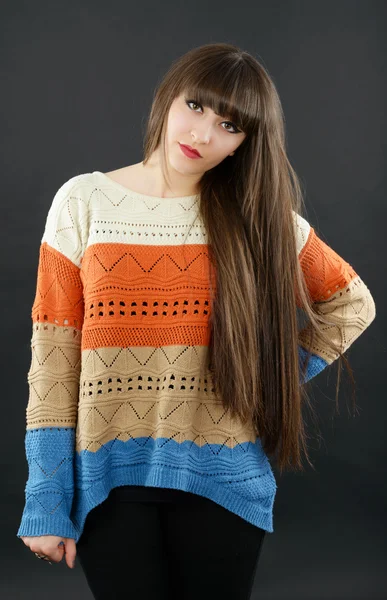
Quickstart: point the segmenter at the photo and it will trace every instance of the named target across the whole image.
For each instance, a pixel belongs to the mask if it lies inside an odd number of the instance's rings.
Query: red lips
[[[179,144],[182,146],[188,149],[189,151],[193,153],[199,157],[201,157],[200,153],[195,149],[188,145],[184,144]]]

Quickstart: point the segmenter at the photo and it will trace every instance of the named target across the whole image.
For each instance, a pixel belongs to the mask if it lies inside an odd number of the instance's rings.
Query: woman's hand
[[[31,551],[46,555],[48,559],[54,562],[61,562],[64,554],[66,562],[69,568],[75,568],[76,546],[75,539],[50,535],[45,535],[43,536],[20,536],[25,545],[29,547]]]

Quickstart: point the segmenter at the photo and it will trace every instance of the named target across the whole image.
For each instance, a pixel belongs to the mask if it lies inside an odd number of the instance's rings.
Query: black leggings
[[[266,532],[212,501],[199,495],[184,493],[183,501],[161,502],[128,502],[117,497],[113,488],[106,500],[88,512],[83,531],[77,544],[77,556],[95,600],[112,600],[126,598],[169,600],[250,600],[258,562]]]

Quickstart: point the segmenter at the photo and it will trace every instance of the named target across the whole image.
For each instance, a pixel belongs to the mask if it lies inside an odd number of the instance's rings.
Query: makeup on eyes
[[[230,121],[225,121],[224,123],[231,125],[234,129],[234,131],[225,130],[233,134],[242,133],[242,131],[236,127],[236,125]],[[200,107],[203,108],[203,106],[198,102],[192,99],[184,99],[185,102],[190,109],[189,104],[195,104]]]

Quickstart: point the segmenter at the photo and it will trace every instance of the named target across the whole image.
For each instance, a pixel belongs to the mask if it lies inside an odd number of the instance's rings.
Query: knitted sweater
[[[159,198],[132,191],[99,171],[73,176],[57,190],[49,210],[40,247],[35,300],[32,307],[31,365],[28,374],[29,396],[26,412],[25,450],[28,467],[24,508],[17,536],[54,535],[79,539],[88,512],[107,498],[111,489],[125,485],[157,487],[187,491],[208,498],[264,530],[273,533],[273,507],[277,486],[271,465],[252,426],[243,426],[238,418],[233,418],[214,397],[210,374],[206,369],[210,318],[207,237],[198,209],[200,197]],[[345,351],[375,318],[375,305],[369,290],[351,266],[317,236],[312,226],[301,216],[293,212],[299,258],[315,307],[336,323],[325,331]],[[306,381],[339,358],[316,336]],[[299,331],[299,356],[303,359],[311,330],[307,326]]]

